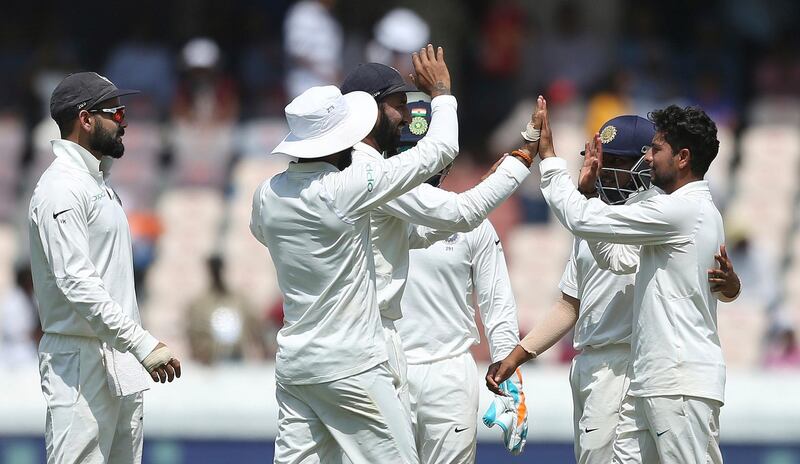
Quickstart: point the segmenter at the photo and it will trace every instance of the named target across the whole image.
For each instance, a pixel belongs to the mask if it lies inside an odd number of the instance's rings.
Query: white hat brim
[[[319,137],[302,139],[290,132],[280,144],[273,150],[271,154],[283,154],[304,159],[318,158],[334,154],[351,147],[365,138],[371,131],[376,124],[378,113],[377,103],[373,97],[365,92],[356,91],[343,95],[349,107],[348,116],[336,127]]]

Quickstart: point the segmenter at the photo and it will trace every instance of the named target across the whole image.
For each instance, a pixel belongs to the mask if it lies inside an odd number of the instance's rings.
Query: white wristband
[[[149,373],[155,369],[169,362],[173,357],[171,352],[169,348],[165,346],[157,349],[150,353],[142,362],[142,364]]]
[[[541,133],[541,129],[536,129],[530,121],[526,126],[526,131],[521,132],[522,137],[529,142],[535,142],[539,141]]]

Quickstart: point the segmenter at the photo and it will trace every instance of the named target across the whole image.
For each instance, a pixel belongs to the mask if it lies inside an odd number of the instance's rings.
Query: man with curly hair
[[[661,463],[721,463],[718,423],[719,411],[723,402],[726,370],[719,341],[716,317],[716,300],[709,277],[716,272],[714,257],[724,240],[723,222],[703,177],[718,151],[717,126],[701,109],[694,107],[681,108],[673,105],[648,115],[657,130],[645,158],[651,169],[652,183],[666,193],[629,205],[609,205],[598,199],[586,199],[570,181],[565,161],[556,157],[548,118],[544,120],[540,144],[542,188],[546,200],[560,222],[576,236],[595,243],[598,261],[619,272],[631,272],[632,262],[635,271],[633,329],[631,341],[632,360],[630,386],[621,408],[614,453],[615,463],[641,462],[645,448],[655,449]],[[586,158],[579,182],[584,187],[593,185],[602,166],[602,144],[598,133],[586,147]],[[638,260],[628,260],[638,252]]]

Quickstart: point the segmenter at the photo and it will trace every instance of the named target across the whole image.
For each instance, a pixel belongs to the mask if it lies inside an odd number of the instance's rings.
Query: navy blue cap
[[[344,80],[340,89],[343,95],[355,91],[362,91],[370,93],[377,101],[391,94],[402,92],[408,92],[417,90],[414,86],[406,83],[403,78],[397,70],[389,66],[378,63],[368,63],[358,65],[356,69],[349,73]]]
[[[413,146],[426,135],[431,121],[431,106],[429,102],[425,101],[416,101],[406,103],[411,116],[411,121],[409,125],[401,127],[400,146]]]
[[[602,125],[599,132],[602,145],[603,153],[620,156],[641,157],[647,150],[650,146],[655,133],[655,125],[647,119],[633,115],[624,115],[613,118]],[[586,153],[582,150],[581,155]]]
[[[94,72],[81,72],[69,75],[60,82],[51,95],[50,108],[51,117],[56,119],[58,115],[67,110],[93,109],[95,105],[106,100],[124,95],[137,94],[139,90],[119,89],[108,79]]]

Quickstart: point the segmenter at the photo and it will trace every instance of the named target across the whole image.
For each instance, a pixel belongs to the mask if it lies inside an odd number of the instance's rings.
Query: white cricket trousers
[[[572,390],[574,422],[574,448],[575,456],[577,464],[609,464],[612,458],[614,441],[622,403],[628,389],[629,379],[627,374],[630,360],[630,344],[616,344],[594,349],[585,349],[573,359],[570,374],[570,383]]]
[[[408,377],[413,426],[417,445],[417,450],[421,464],[470,464],[476,461],[476,428],[479,400],[479,383],[476,363],[468,351],[459,355],[430,363],[408,365]]]
[[[94,463],[137,464],[141,462],[143,438],[143,406],[141,393],[120,397],[114,396],[108,386],[100,341],[94,338],[45,333],[39,345],[39,364],[42,390],[47,404],[45,436],[47,460],[48,464]]]
[[[396,328],[393,320],[381,317],[384,335],[386,343],[388,358],[388,367],[393,375],[395,387],[410,420],[411,412],[409,393],[407,359],[403,347],[402,340]]]
[[[624,402],[623,412],[614,449],[614,463],[626,464],[630,463],[693,464],[722,464],[723,460],[719,446],[719,414],[721,403],[711,399],[679,395],[640,397],[627,396]]]
[[[276,393],[278,408],[278,435],[276,439],[274,464],[339,464],[345,462],[356,464],[372,464],[381,463],[418,464],[409,415],[400,401],[395,384],[395,379],[386,361],[359,374],[330,382],[304,385],[277,384]]]

